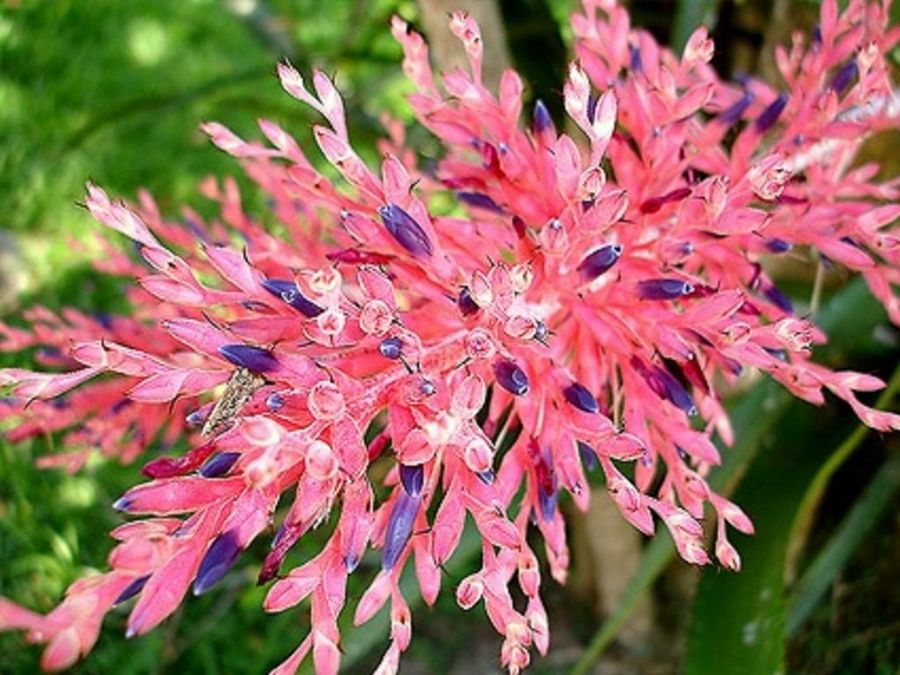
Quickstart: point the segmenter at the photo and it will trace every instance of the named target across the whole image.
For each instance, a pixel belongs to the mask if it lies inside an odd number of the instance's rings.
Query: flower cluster
[[[378,673],[393,673],[411,638],[410,608],[397,582],[405,566],[413,565],[424,602],[433,603],[469,515],[482,539],[481,567],[455,589],[464,610],[481,603],[502,639],[501,662],[513,674],[549,648],[548,618],[541,600],[541,555],[555,580],[564,581],[569,560],[561,494],[583,510],[590,499],[586,471],[598,471],[623,517],[648,536],[661,522],[688,563],[711,563],[701,519],[706,511],[715,516],[713,555],[728,569],[741,567],[726,528],[752,533],[752,523],[737,506],[711,491],[705,477],[721,458],[711,438],[734,439],[719,393],[746,368],[765,372],[801,399],[820,405],[826,390],[847,401],[866,424],[883,431],[900,428],[900,417],[865,407],[854,394],[884,386],[871,375],[831,371],[810,361],[810,346],[826,339],[766,274],[762,261],[799,247],[863,275],[895,323],[900,323],[900,248],[896,231],[898,181],[875,182],[876,166],[850,164],[862,137],[896,123],[897,105],[884,56],[900,36],[888,27],[886,5],[853,0],[843,15],[827,0],[815,33],[777,52],[782,91],[754,79],[724,82],[709,65],[714,46],[703,28],[694,33],[680,57],[659,46],[614,0],[588,0],[572,19],[578,60],[571,64],[563,94],[572,132],[560,133],[541,101],[521,128],[523,84],[513,70],[504,72],[496,95],[483,86],[480,28],[464,13],[453,14],[449,27],[464,45],[470,66],[434,78],[425,41],[398,18],[391,25],[416,91],[409,99],[418,121],[443,142],[446,154],[434,168],[420,169],[399,125],[389,122],[380,171],[371,171],[351,146],[341,97],[328,76],[315,71],[310,87],[290,64],[277,68],[284,90],[320,113],[326,123],[312,128],[316,144],[340,177],[339,186],[316,169],[293,138],[271,121],[259,123],[268,145],[245,141],[217,123],[203,125],[215,145],[237,158],[269,198],[280,225],[276,234],[245,213],[235,183],[205,183],[203,193],[221,204],[221,219],[207,223],[190,211],[183,222],[165,220],[148,195],[128,206],[90,185],[85,205],[100,222],[134,240],[137,256],[108,247],[101,269],[133,278],[131,318],[32,309],[30,331],[0,324],[0,348],[12,352],[39,345],[38,359],[54,371],[0,370],[12,393],[0,407],[13,439],[62,431],[70,451],[42,461],[76,470],[94,450],[129,462],[154,442],[188,438],[190,451],[149,461],[142,470],[151,480],[130,490],[113,505],[124,514],[145,516],[115,528],[109,571],[72,584],[60,606],[44,617],[0,599],[0,628],[24,628],[32,641],[47,643],[43,668],[64,669],[93,647],[105,612],[133,598],[126,635],[145,634],[173,613],[189,590],[203,594],[224,577],[255,538],[280,521],[258,581],[271,584],[263,608],[277,613],[310,598],[311,630],[274,673],[292,673],[310,652],[318,673],[337,673],[347,581],[370,548],[380,549],[381,569],[354,610],[357,625],[390,604],[390,643]],[[282,572],[284,557],[301,537],[331,517],[335,526],[322,551],[302,565]],[[438,215],[433,196],[453,197],[455,210]],[[383,488],[373,484],[374,464],[388,467]],[[532,550],[531,528],[541,532],[544,552]]]

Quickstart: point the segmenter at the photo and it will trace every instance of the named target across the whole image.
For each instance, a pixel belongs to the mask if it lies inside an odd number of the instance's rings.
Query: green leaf
[[[848,416],[829,414],[831,409],[817,410],[798,401],[792,404],[776,430],[769,447],[753,465],[734,497],[755,520],[757,535],[739,546],[744,560],[744,570],[736,575],[709,568],[703,571],[697,593],[688,641],[685,672],[689,675],[713,672],[745,674],[782,672],[787,634],[785,628],[787,605],[785,595],[785,573],[791,541],[797,531],[798,518],[815,504],[833,472],[861,442],[868,429],[859,426],[832,452],[822,440],[833,437],[846,427]],[[825,566],[846,559],[862,535],[843,533],[844,539],[828,548],[829,554],[804,588],[804,611],[808,611],[838,569]],[[900,377],[895,375],[892,388],[884,393],[878,403],[881,407],[889,403]],[[886,486],[867,505],[873,509],[885,498]]]
[[[894,496],[900,489],[900,455],[895,455],[886,461],[847,515],[830,541],[809,566],[798,584],[786,625],[787,636],[791,637],[809,616],[838,573],[842,570],[868,531],[878,520],[884,509],[891,503]]]
[[[705,25],[710,29],[714,27],[717,19],[719,0],[679,0],[677,5],[671,39],[672,48],[677,53],[683,49],[693,31],[700,25]]]

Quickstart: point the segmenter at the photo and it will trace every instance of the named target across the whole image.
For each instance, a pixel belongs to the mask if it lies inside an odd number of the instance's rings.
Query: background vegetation
[[[398,49],[386,28],[393,12],[421,24],[420,6],[411,0],[271,0],[265,3],[236,0],[4,0],[0,5],[0,312],[14,323],[17,309],[37,302],[98,312],[123,311],[121,282],[97,276],[88,265],[94,223],[76,206],[88,178],[125,197],[147,187],[167,213],[176,214],[182,204],[206,210],[196,186],[206,175],[237,176],[253,205],[262,210],[233,160],[214,150],[197,129],[200,120],[217,120],[252,138],[257,116],[277,120],[308,145],[308,112],[281,92],[274,77],[273,62],[286,54],[304,71],[314,64],[335,74],[346,96],[357,146],[372,149],[382,110],[408,122]],[[611,549],[598,520],[574,520],[575,535],[600,544],[576,547],[572,583],[549,594],[554,646],[550,658],[535,665],[534,672],[588,672],[599,659],[605,672],[774,673],[892,673],[900,658],[900,590],[894,578],[900,559],[900,448],[897,441],[865,433],[844,406],[813,409],[765,382],[752,382],[732,403],[740,440],[714,479],[752,513],[758,536],[740,541],[745,570],[739,575],[688,569],[674,558],[667,536],[632,546],[634,561]],[[51,608],[72,580],[103,565],[111,543],[105,533],[119,520],[108,504],[139,478],[140,463],[128,467],[97,460],[76,476],[34,468],[34,457],[54,450],[52,437],[13,447],[0,442],[0,594],[42,611]],[[303,611],[267,616],[259,608],[265,590],[252,585],[263,549],[259,546],[217,592],[187,602],[177,616],[146,638],[123,640],[124,613],[112,613],[92,657],[74,668],[77,673],[263,673],[287,655],[305,631]],[[771,71],[760,50],[782,36],[785,23],[811,24],[815,2],[644,1],[631,3],[635,21],[677,45],[701,19],[716,25],[718,64],[726,72]],[[894,379],[881,405],[896,407],[898,336],[860,287],[832,274],[818,319],[834,337],[822,359]],[[511,58],[539,95],[557,111],[568,42],[569,0],[506,0],[500,2]],[[433,611],[417,611],[414,642],[403,673],[496,672],[497,639],[483,619],[465,621],[448,593]],[[347,672],[368,671],[383,648],[384,622],[345,635]],[[39,655],[16,635],[0,634],[0,673],[32,673]],[[815,265],[809,262],[783,280],[796,301],[808,299]],[[447,588],[474,564],[462,549],[450,567]],[[429,153],[428,137],[413,128],[413,144]],[[618,583],[611,577],[617,565],[630,571]],[[0,354],[0,366],[13,364],[13,357]]]

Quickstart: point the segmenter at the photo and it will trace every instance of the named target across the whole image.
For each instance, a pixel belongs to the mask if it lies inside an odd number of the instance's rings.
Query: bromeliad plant
[[[482,84],[482,46],[478,26],[465,13],[454,14],[449,26],[465,47],[470,67],[445,73],[438,88],[423,39],[397,18],[391,28],[404,49],[404,70],[417,88],[409,101],[419,121],[443,142],[446,154],[433,170],[421,170],[398,125],[390,124],[379,172],[372,172],[351,147],[341,97],[327,76],[314,72],[311,91],[290,64],[277,68],[284,88],[328,121],[312,130],[321,152],[342,177],[339,187],[317,170],[287,133],[269,120],[259,124],[270,145],[246,142],[216,123],[203,125],[215,145],[240,159],[248,175],[269,195],[280,232],[273,234],[244,212],[234,183],[207,183],[203,194],[221,203],[221,221],[206,223],[190,211],[184,224],[164,219],[148,196],[129,207],[89,185],[86,206],[101,223],[133,239],[140,259],[109,246],[98,268],[138,280],[129,295],[133,316],[99,317],[31,309],[29,331],[0,325],[4,351],[41,347],[36,358],[55,371],[0,370],[0,383],[13,386],[1,409],[13,439],[60,431],[70,452],[41,460],[76,471],[93,451],[131,461],[153,444],[188,437],[190,451],[151,460],[142,469],[151,480],[128,491],[113,507],[137,518],[115,529],[109,571],[72,584],[60,606],[44,617],[0,599],[0,627],[25,629],[31,640],[48,644],[41,665],[51,671],[69,666],[93,647],[105,612],[133,598],[126,635],[145,634],[174,612],[189,590],[204,594],[225,576],[254,539],[278,524],[258,581],[272,583],[263,607],[276,613],[310,598],[311,631],[274,673],[292,673],[311,650],[317,673],[337,672],[347,581],[370,547],[381,550],[381,569],[354,610],[357,625],[390,602],[390,644],[378,672],[393,673],[411,638],[410,608],[397,582],[406,566],[413,565],[423,599],[433,604],[469,514],[482,539],[482,566],[455,589],[465,610],[481,602],[502,639],[501,662],[513,674],[528,666],[530,648],[548,650],[548,619],[540,598],[541,570],[528,530],[539,529],[550,573],[562,583],[569,559],[560,493],[584,510],[590,497],[585,472],[599,469],[623,517],[648,536],[661,520],[686,562],[710,564],[701,520],[707,509],[715,515],[714,556],[727,569],[741,567],[726,527],[752,533],[751,521],[738,507],[710,490],[704,476],[720,461],[713,434],[729,445],[734,437],[719,394],[746,369],[763,371],[801,398],[820,405],[826,390],[847,401],[866,424],[883,431],[900,428],[900,416],[868,409],[854,394],[884,386],[874,376],[829,370],[810,361],[810,346],[826,338],[773,283],[761,262],[797,247],[863,275],[895,323],[900,323],[897,181],[875,182],[877,166],[851,166],[861,138],[896,123],[897,105],[884,56],[900,36],[887,26],[888,5],[853,0],[843,15],[827,0],[815,33],[776,53],[783,89],[749,78],[737,84],[722,81],[709,65],[714,45],[701,28],[679,58],[630,25],[627,13],[612,0],[587,0],[573,19],[577,56],[564,87],[565,110],[587,143],[557,129],[542,102],[522,129],[522,81],[505,71],[496,96]],[[285,556],[302,536],[331,518],[335,527],[320,553],[295,569],[281,571]],[[449,194],[458,203],[453,215],[439,215],[429,206]],[[388,466],[384,488],[373,489],[374,465]],[[524,600],[513,601],[514,579]]]

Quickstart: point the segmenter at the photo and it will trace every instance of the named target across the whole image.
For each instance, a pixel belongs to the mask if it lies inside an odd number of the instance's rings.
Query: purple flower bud
[[[758,133],[763,133],[769,129],[775,124],[785,108],[788,101],[788,96],[784,94],[780,94],[772,103],[771,102],[755,121],[755,128]]]
[[[791,300],[778,288],[774,284],[770,284],[762,289],[763,295],[772,303],[787,313],[793,313],[794,309]]]
[[[126,496],[122,496],[113,502],[112,507],[115,511],[127,513],[131,505],[131,499]]]
[[[422,464],[412,465],[401,464],[399,467],[399,472],[401,483],[407,494],[411,497],[419,497],[422,491],[424,483],[424,468]]]
[[[266,290],[309,318],[314,318],[324,312],[324,308],[313,302],[307,298],[302,294],[294,281],[289,280],[269,279],[265,279],[261,283]]]
[[[630,62],[629,67],[631,71],[636,72],[640,72],[642,69],[642,61],[640,49],[637,45],[632,45],[630,48]]]
[[[621,256],[624,248],[618,244],[608,244],[597,249],[586,256],[577,267],[578,270],[586,280],[593,280],[606,272],[618,261]]]
[[[241,344],[229,344],[219,347],[219,353],[230,362],[258,374],[275,370],[280,365],[272,352],[264,348]]]
[[[514,395],[519,396],[523,396],[527,394],[529,390],[529,384],[526,373],[511,360],[501,359],[494,364],[494,372],[497,382],[505,389]]]
[[[360,560],[359,556],[349,554],[344,557],[343,561],[348,574],[351,573],[358,567]]]
[[[110,411],[113,414],[117,414],[123,410],[129,407],[132,403],[129,399],[123,398],[111,406]]]
[[[552,519],[555,514],[557,503],[558,482],[556,475],[549,458],[549,453],[544,452],[537,459],[534,466],[535,478],[538,494],[538,502],[543,520],[548,521]]]
[[[474,207],[498,213],[503,213],[503,208],[499,205],[489,196],[485,194],[477,192],[472,192],[460,191],[455,194],[460,201]]]
[[[773,253],[779,254],[792,250],[792,244],[784,240],[777,238],[773,238],[765,241],[766,248]]]
[[[577,382],[573,382],[562,391],[567,402],[574,407],[583,412],[590,413],[599,413],[599,406],[597,400],[586,387]]]
[[[402,340],[397,337],[389,337],[382,341],[379,346],[379,351],[383,357],[393,360],[399,359],[402,354]]]
[[[468,288],[464,286],[460,290],[457,304],[463,316],[471,316],[478,312],[480,308],[471,295],[471,293]]]
[[[198,428],[203,425],[208,415],[209,410],[202,408],[190,412],[185,418],[185,421],[188,426],[192,428]]]
[[[653,373],[662,387],[662,396],[668,400],[674,405],[691,416],[696,415],[698,411],[691,396],[679,380],[666,370],[659,367],[654,367]]]
[[[413,497],[401,490],[393,507],[386,530],[382,560],[382,569],[388,571],[392,569],[399,559],[412,533],[413,525],[419,509],[421,501],[420,497]]]
[[[818,47],[822,45],[823,38],[820,25],[816,24],[812,31],[812,42],[814,47]]]
[[[114,326],[113,317],[107,313],[103,312],[98,312],[93,314],[93,316],[98,323],[106,330],[113,330]]]
[[[423,228],[413,219],[411,215],[395,204],[390,203],[379,208],[379,213],[386,228],[401,246],[414,256],[419,257],[427,257],[433,254],[433,245]]]
[[[114,601],[114,605],[120,604],[139,594],[149,579],[151,575],[148,574],[134,579],[119,595]]]
[[[587,117],[591,124],[595,121],[596,113],[596,109],[599,101],[598,97],[593,94],[589,94],[587,102],[586,111]]]
[[[581,441],[576,441],[577,446],[581,460],[587,471],[591,472],[596,470],[599,466],[599,463],[595,449],[588,444]]]
[[[830,84],[830,89],[840,94],[850,86],[858,74],[858,66],[855,58],[851,58],[836,72]]]
[[[745,91],[743,95],[733,104],[718,114],[716,118],[719,122],[728,125],[734,124],[741,119],[744,113],[754,99],[753,93]]]
[[[213,478],[223,476],[227,474],[240,456],[240,452],[223,452],[210,459],[200,468],[199,473],[206,478]]]
[[[657,278],[638,282],[638,295],[641,299],[648,300],[673,300],[690,294],[694,291],[694,287],[689,283],[678,279],[666,278]]]
[[[555,127],[551,116],[546,106],[541,99],[536,99],[533,111],[533,129],[535,133],[541,133],[549,129],[555,131]]]
[[[555,514],[557,503],[557,491],[547,492],[540,484],[538,487],[538,499],[542,517],[544,521],[550,521]]]
[[[277,393],[273,393],[267,397],[266,401],[266,405],[271,412],[276,412],[280,411],[283,407],[285,403],[283,396]]]
[[[783,349],[776,349],[764,347],[765,351],[774,357],[784,362],[788,362],[788,358],[787,351]]]
[[[211,544],[200,564],[193,586],[193,593],[198,596],[204,593],[221,580],[233,566],[242,550],[238,543],[236,534],[233,529],[219,535]]]
[[[496,477],[495,472],[491,469],[485,471],[476,473],[476,475],[483,484],[488,485],[492,485]]]

